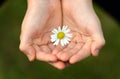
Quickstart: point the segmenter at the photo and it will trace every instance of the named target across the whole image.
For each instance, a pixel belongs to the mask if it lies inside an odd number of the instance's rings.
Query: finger
[[[67,46],[69,47],[67,47],[60,52],[59,53],[57,56],[61,61],[68,61],[70,57],[80,49],[78,45],[79,44],[72,43],[72,42]]]
[[[51,53],[51,48],[50,50],[49,46],[45,45],[41,46],[40,47],[41,51],[48,53]]]
[[[52,44],[54,43],[49,43],[48,45],[51,50],[53,50],[55,47],[56,46]]]
[[[94,34],[93,41],[91,47],[91,52],[93,56],[98,56],[100,50],[105,44],[105,40],[103,36],[101,34],[101,36],[97,34],[95,36]]]
[[[60,55],[60,59],[63,61],[68,61],[74,54],[78,53],[79,49],[80,50],[82,46],[83,45],[79,43],[77,44],[71,49],[69,49],[63,50],[62,54]]]
[[[54,55],[50,53],[49,52],[47,49],[48,48],[44,46],[44,48],[43,50],[43,46],[42,49],[40,47],[36,46],[35,45],[36,51],[36,59],[42,61],[49,62],[50,61],[54,62],[57,61],[57,57]],[[42,51],[44,50],[45,50],[46,51]],[[47,53],[47,51],[48,51],[48,52]]]
[[[59,58],[64,51],[69,51],[75,47],[73,46],[77,45],[73,42],[72,42],[67,46],[65,47],[67,48],[65,48],[58,53],[57,55]]]
[[[52,53],[53,51],[54,50],[56,46],[54,45],[52,44],[54,43],[49,43],[48,46],[50,49]]]
[[[69,62],[72,64],[80,61],[84,59],[90,55],[90,50],[91,42],[86,42],[81,49],[80,51],[79,49],[79,52],[71,57]]]
[[[63,46],[60,45],[56,46],[52,53],[55,55],[56,55],[66,47],[67,46]]]
[[[56,68],[62,70],[66,67],[66,64],[65,63],[61,61],[56,61],[58,62],[52,62],[48,63],[50,64]]]
[[[58,61],[54,62],[47,62],[56,68],[62,70],[66,67],[65,63],[61,61]],[[48,45],[51,51],[56,47],[51,43],[49,44]],[[50,52],[49,50],[48,52]]]
[[[29,61],[34,61],[35,59],[35,52],[36,52],[33,46],[31,44],[31,46],[26,44],[22,44],[22,42],[19,47],[20,50],[28,57]]]

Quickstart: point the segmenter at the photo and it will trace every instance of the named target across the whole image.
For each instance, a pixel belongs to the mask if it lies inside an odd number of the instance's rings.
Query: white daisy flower
[[[72,34],[68,33],[70,32],[70,28],[69,30],[67,26],[63,26],[62,28],[60,27],[57,28],[59,29],[53,29],[52,32],[53,34],[51,36],[51,42],[54,42],[54,45],[58,45],[59,43],[63,46],[69,44],[70,38],[72,38]]]

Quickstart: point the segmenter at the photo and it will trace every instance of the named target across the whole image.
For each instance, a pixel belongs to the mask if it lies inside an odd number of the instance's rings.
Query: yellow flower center
[[[63,39],[65,36],[64,32],[59,32],[57,35],[58,40],[59,39]]]

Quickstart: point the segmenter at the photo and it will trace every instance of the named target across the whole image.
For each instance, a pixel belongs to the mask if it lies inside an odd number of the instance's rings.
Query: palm
[[[20,49],[27,54],[29,53],[32,54],[30,60],[34,60],[34,59],[36,55],[36,59],[46,61],[52,61],[56,60],[55,56],[51,54],[50,54],[52,50],[53,48],[54,50],[54,46],[50,46],[52,45],[50,41],[50,38],[51,30],[56,27],[61,25],[61,10],[58,8],[60,8],[59,3],[58,1],[56,5],[51,5],[47,4],[46,0],[42,5],[39,4],[31,8],[28,8],[25,18],[23,22],[21,36],[21,40]],[[55,4],[54,2],[53,4]]]
[[[30,2],[28,8],[26,15],[23,22],[21,35],[20,40],[21,40],[20,45],[20,50],[24,52],[28,57],[30,61],[34,60],[35,58],[39,60],[45,61],[60,69],[63,69],[66,65],[66,61],[69,61],[70,63],[74,63],[79,61],[89,56],[92,51],[93,56],[98,54],[93,53],[97,46],[98,51],[101,48],[104,43],[104,40],[103,35],[101,30],[99,21],[91,7],[90,8],[87,6],[80,6],[78,5],[84,3],[78,2],[81,0],[72,1],[74,0],[63,0],[61,1],[62,5],[60,3],[60,1],[58,0],[39,0],[33,1],[35,0],[30,0],[27,2]],[[53,45],[50,41],[51,30],[54,28],[55,28],[62,25],[67,25],[71,30],[72,35],[73,33],[73,37],[71,40],[70,44],[65,47],[57,46],[53,46]],[[52,61],[52,63],[48,62],[50,61]],[[61,12],[61,7],[62,6],[62,10]],[[62,17],[62,13],[63,11],[63,15]],[[63,24],[62,22],[63,19]]]
[[[94,50],[98,49],[95,47],[97,47],[96,45],[98,42],[98,46],[100,42],[100,48],[99,46],[98,51],[103,44],[104,44],[104,40],[100,25],[100,23],[95,13],[92,8],[93,7],[82,6],[78,6],[80,5],[80,3],[76,1],[77,2],[70,2],[69,0],[69,5],[67,0],[65,0],[67,1],[63,1],[63,23],[64,25],[68,25],[71,30],[72,30],[71,32],[73,35],[73,37],[70,44],[62,51],[58,54],[58,58],[62,60],[63,61],[69,61],[70,63],[74,63],[79,61],[87,57],[92,53],[95,57],[97,54],[97,52],[95,55]],[[100,39],[100,41],[98,40],[96,39]],[[77,5],[78,3],[79,5]],[[102,41],[101,39],[102,37]]]

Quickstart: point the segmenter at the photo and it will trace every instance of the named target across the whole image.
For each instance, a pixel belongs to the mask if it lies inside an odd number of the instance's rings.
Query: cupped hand
[[[20,45],[20,50],[24,52],[28,57],[30,61],[33,61],[35,58],[39,60],[45,61],[51,64],[55,67],[61,69],[65,68],[67,66],[68,60],[71,64],[79,61],[82,60],[87,57],[91,54],[94,56],[97,56],[99,51],[105,43],[105,42],[101,28],[101,26],[99,20],[94,11],[92,5],[92,1],[90,0],[75,0],[77,1],[69,0],[62,0],[62,5],[60,3],[60,0],[39,0],[33,1],[35,0],[29,0],[28,3],[28,8],[22,26],[22,28],[20,40],[21,40]],[[56,28],[62,25],[67,25],[71,30],[72,35],[73,33],[73,37],[71,40],[70,44],[65,47],[58,46],[54,46],[50,41],[51,30],[54,28]],[[61,11],[61,6],[62,6],[62,10]],[[63,24],[62,22],[63,19]],[[63,13],[63,17],[62,15]]]
[[[71,30],[72,35],[73,33],[73,38],[71,40],[70,44],[68,46],[58,53],[57,52],[57,57],[62,61],[70,61],[68,62],[72,64],[78,62],[86,58],[92,54],[94,56],[98,56],[98,53],[103,46],[104,46],[105,42],[100,22],[96,14],[93,9],[92,2],[92,0],[74,0],[76,1],[70,0],[63,0],[62,2],[63,18],[63,25],[67,25]]]
[[[64,68],[65,65],[64,62],[58,61],[58,60],[55,54],[52,53],[52,50],[56,47],[54,46],[53,45],[50,40],[51,30],[56,27],[61,26],[62,18],[60,1],[58,0],[28,0],[28,8],[24,19],[22,25],[20,40],[20,50],[25,53],[30,61],[33,61],[35,59],[42,61],[48,62],[54,66],[60,69]]]

